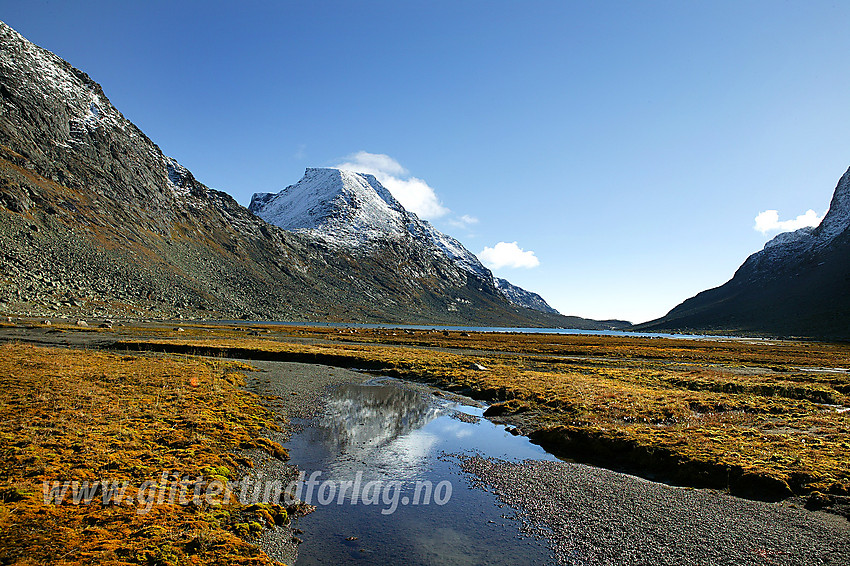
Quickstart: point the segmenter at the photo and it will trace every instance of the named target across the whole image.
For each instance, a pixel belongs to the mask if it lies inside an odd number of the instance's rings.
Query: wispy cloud
[[[461,216],[448,219],[446,222],[450,225],[457,228],[462,228],[466,229],[471,227],[479,222],[478,218],[466,214]]]
[[[306,144],[299,144],[297,149],[293,156],[294,159],[299,160],[303,160],[307,157],[306,148]]]
[[[525,251],[519,247],[517,242],[508,243],[506,242],[499,242],[493,247],[485,247],[478,255],[481,260],[491,269],[497,269],[505,267],[516,268],[533,268],[541,264],[533,251]]]
[[[805,213],[793,219],[781,221],[777,210],[768,210],[761,212],[756,216],[755,221],[754,229],[764,234],[771,232],[781,232],[794,231],[804,227],[813,227],[819,225],[824,216],[818,216],[816,212],[810,209]]]
[[[346,160],[334,167],[374,175],[393,195],[406,209],[425,219],[430,220],[445,216],[451,211],[442,205],[434,189],[427,184],[424,180],[410,176],[408,171],[396,160],[385,154],[375,154],[363,151],[359,151],[344,158]]]

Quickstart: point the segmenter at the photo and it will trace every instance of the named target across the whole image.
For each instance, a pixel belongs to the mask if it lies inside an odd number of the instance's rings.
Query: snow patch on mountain
[[[805,227],[792,232],[785,232],[779,234],[765,244],[763,251],[775,255],[784,255],[788,253],[798,253],[827,245],[850,227],[850,169],[848,169],[839,181],[834,193],[829,210],[821,222],[817,227]]]
[[[561,314],[557,310],[551,307],[539,294],[531,292],[512,284],[505,279],[495,278],[496,288],[513,304],[535,310],[557,314]]]
[[[427,221],[421,220],[418,224],[412,223],[408,225],[408,228],[414,236],[418,231],[423,230],[424,236],[429,239],[431,243],[441,250],[444,254],[458,266],[467,271],[478,275],[488,280],[492,277],[492,273],[480,261],[475,255],[468,250],[456,239],[441,232],[435,228]]]
[[[191,173],[176,160],[170,157],[164,156],[163,160],[167,171],[168,185],[172,192],[176,196],[185,197],[190,194],[190,188],[187,182],[191,177]]]

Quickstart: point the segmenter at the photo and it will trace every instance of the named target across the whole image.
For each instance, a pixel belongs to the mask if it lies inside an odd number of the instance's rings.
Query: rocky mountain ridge
[[[549,312],[555,314],[560,314],[557,310],[551,307],[539,294],[531,292],[517,286],[502,278],[495,278],[496,287],[508,298],[508,300],[514,304],[522,304],[530,308],[544,312]]]
[[[840,179],[833,194],[828,212],[817,227],[805,227],[792,232],[782,232],[766,243],[762,251],[756,253],[749,257],[744,265],[751,264],[751,268],[754,273],[771,269],[774,264],[785,262],[790,257],[801,256],[808,253],[814,253],[830,245],[838,237],[850,228],[850,169],[848,169]]]

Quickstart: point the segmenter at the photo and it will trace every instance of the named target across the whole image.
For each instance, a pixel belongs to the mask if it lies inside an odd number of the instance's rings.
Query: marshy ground
[[[0,431],[2,442],[0,484],[0,545],[3,563],[81,562],[108,556],[125,563],[263,563],[269,559],[243,540],[286,520],[286,510],[223,506],[169,506],[141,516],[130,506],[46,506],[42,505],[43,479],[124,479],[142,482],[165,468],[187,476],[233,477],[254,463],[237,450],[262,450],[286,457],[274,440],[256,442],[260,436],[285,440],[285,418],[316,403],[321,387],[307,388],[303,381],[288,394],[262,397],[245,391],[246,362],[231,362],[223,358],[292,362],[364,369],[426,383],[446,391],[456,391],[490,403],[487,416],[510,426],[561,456],[685,486],[714,488],[734,494],[846,514],[850,485],[850,345],[768,340],[678,340],[655,338],[521,334],[209,324],[131,324],[102,328],[32,322],[2,324]],[[70,346],[62,348],[35,347],[31,343]]]

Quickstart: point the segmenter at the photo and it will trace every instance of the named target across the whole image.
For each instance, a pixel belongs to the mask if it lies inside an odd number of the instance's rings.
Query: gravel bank
[[[328,388],[348,383],[359,383],[371,378],[371,375],[341,368],[305,363],[250,360],[249,364],[259,371],[246,372],[246,385],[248,390],[260,396],[264,404],[282,419],[284,430],[278,441],[286,442],[299,425],[290,421],[311,419],[322,407],[322,400]]]
[[[514,463],[459,454],[462,470],[472,475],[474,484],[494,492],[506,504],[518,511],[530,535],[545,536],[551,541],[559,564],[606,565],[662,565],[671,564],[738,565],[842,565],[850,563],[850,521],[828,513],[806,511],[786,503],[774,504],[741,499],[714,491],[671,487],[611,471],[573,463],[537,461]]]

